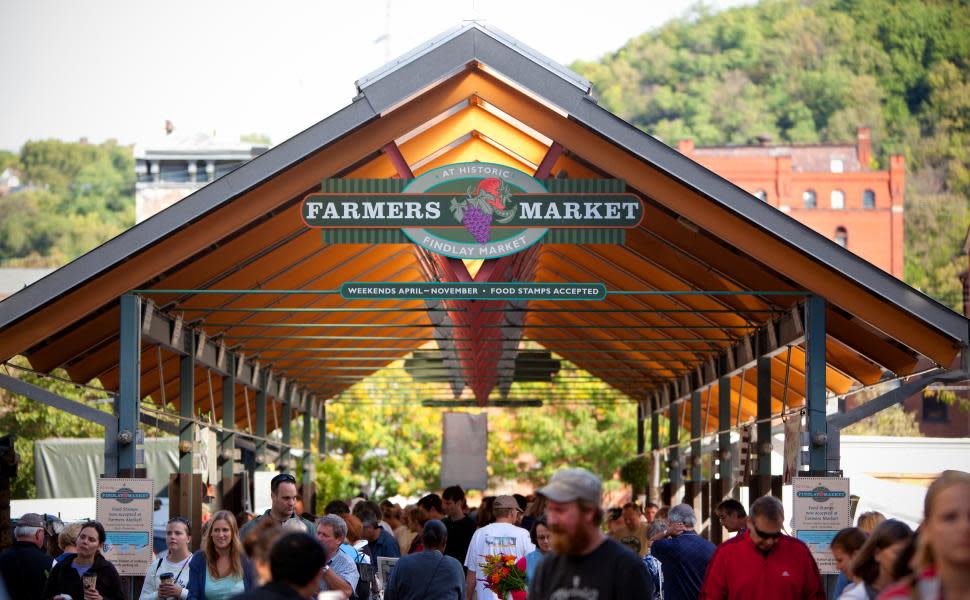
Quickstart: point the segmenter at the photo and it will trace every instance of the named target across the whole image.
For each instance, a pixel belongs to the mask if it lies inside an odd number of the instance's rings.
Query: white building
[[[136,223],[141,222],[236,168],[267,150],[267,146],[244,142],[219,140],[205,134],[186,136],[170,134],[158,142],[149,144],[137,144],[134,149],[135,166],[137,178],[136,189]]]

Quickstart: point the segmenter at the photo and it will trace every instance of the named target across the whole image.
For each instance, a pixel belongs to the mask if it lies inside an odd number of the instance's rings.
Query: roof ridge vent
[[[363,93],[367,88],[399,69],[472,30],[476,30],[540,65],[581,90],[588,95],[591,90],[590,82],[571,70],[537,51],[496,27],[477,20],[473,20],[447,30],[358,79],[355,83],[358,93]],[[481,60],[476,49],[475,56],[471,58],[488,65],[486,60]]]

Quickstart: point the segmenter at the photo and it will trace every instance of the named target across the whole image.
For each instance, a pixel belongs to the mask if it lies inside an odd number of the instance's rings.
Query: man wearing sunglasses
[[[300,517],[295,511],[298,496],[296,480],[292,474],[282,473],[271,479],[271,508],[267,510],[261,515],[253,519],[242,527],[239,532],[240,540],[245,540],[247,534],[256,523],[262,519],[270,518],[276,521],[286,530],[296,530],[301,524],[308,535],[315,538],[316,530],[314,524]]]
[[[703,600],[738,598],[753,599],[795,599],[824,600],[825,596],[818,567],[807,546],[802,542],[783,533],[784,512],[782,503],[774,496],[765,496],[756,500],[751,506],[747,529],[720,545],[711,560],[699,598]]]

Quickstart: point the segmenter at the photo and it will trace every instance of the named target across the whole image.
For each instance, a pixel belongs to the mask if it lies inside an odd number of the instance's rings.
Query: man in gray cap
[[[499,554],[512,555],[518,560],[535,549],[528,531],[515,525],[521,510],[515,498],[509,495],[501,495],[496,498],[493,505],[493,511],[496,521],[476,531],[469,545],[464,565],[468,570],[466,577],[466,597],[472,598],[473,590],[477,595],[477,600],[498,600],[496,595],[484,587],[482,568],[486,556]]]
[[[21,599],[41,599],[48,576],[54,565],[53,559],[42,550],[45,542],[44,518],[37,513],[27,513],[19,518],[13,532],[16,540],[12,547],[0,553],[0,577],[5,585],[10,598]]]
[[[563,469],[554,474],[548,484],[536,492],[547,499],[546,515],[551,535],[552,553],[546,556],[539,565],[530,586],[528,596],[530,600],[545,600],[555,598],[587,598],[601,600],[635,600],[652,598],[654,594],[653,583],[645,565],[638,555],[603,534],[600,529],[604,513],[600,505],[602,486],[601,480],[586,469]]]

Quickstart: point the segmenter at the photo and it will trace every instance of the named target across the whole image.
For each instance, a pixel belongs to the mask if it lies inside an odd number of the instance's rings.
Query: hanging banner
[[[496,258],[525,250],[543,238],[550,229],[579,229],[620,230],[635,228],[643,218],[644,206],[639,196],[621,191],[597,193],[550,192],[542,182],[528,174],[500,164],[475,162],[447,165],[424,173],[416,178],[400,193],[347,193],[325,192],[309,194],[301,204],[301,217],[306,227],[327,230],[350,229],[367,230],[398,229],[412,242],[434,253],[455,258],[470,259]],[[396,236],[377,236],[373,240],[398,241]]]
[[[792,524],[796,537],[808,545],[822,574],[834,574],[838,572],[831,551],[831,542],[838,531],[851,525],[849,482],[849,478],[825,477],[794,477],[793,482],[793,515]]]
[[[784,485],[790,485],[798,472],[801,443],[801,416],[789,417],[784,423],[784,434],[783,481]]]
[[[96,517],[105,529],[106,537],[103,554],[113,564],[121,576],[144,576],[152,560],[153,538],[152,520],[154,507],[154,482],[150,479],[124,478],[98,478],[96,486]]]
[[[461,485],[465,490],[472,489],[484,490],[487,486],[487,413],[478,414],[449,412],[443,415],[443,428],[441,472],[441,486]]]

